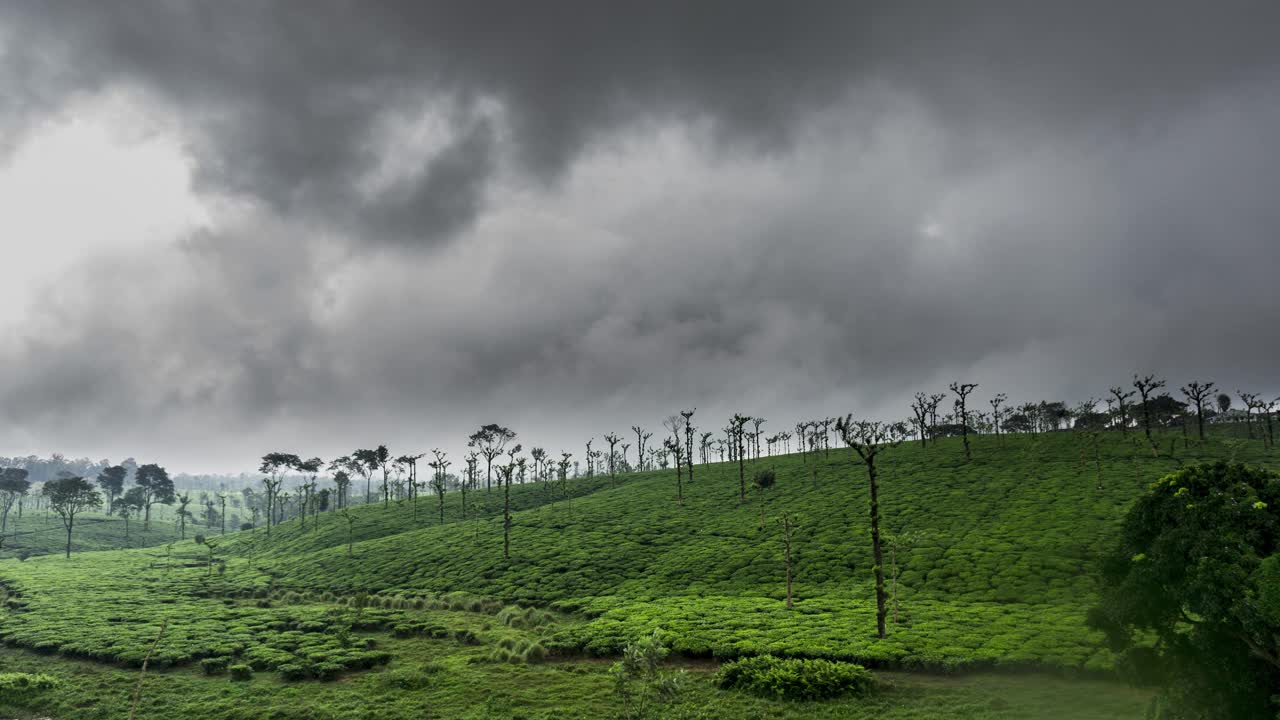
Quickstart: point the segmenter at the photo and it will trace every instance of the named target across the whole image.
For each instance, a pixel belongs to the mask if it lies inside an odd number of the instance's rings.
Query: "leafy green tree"
[[[102,504],[102,495],[83,477],[69,476],[46,481],[42,489],[42,495],[48,500],[49,506],[61,518],[67,533],[66,550],[66,558],[69,559],[71,554],[72,534],[76,514],[97,507]]]
[[[106,495],[107,507],[113,507],[116,499],[120,496],[123,491],[128,472],[127,468],[121,465],[105,467],[97,476],[96,480],[98,485]]]
[[[31,485],[28,479],[29,471],[23,468],[2,468],[0,472],[0,534],[1,536],[7,527],[7,518],[16,501],[27,494]]]
[[[1280,686],[1280,476],[1274,472],[1221,462],[1185,468],[1162,478],[1130,508],[1121,526],[1118,540],[1103,560],[1101,603],[1089,613],[1089,624],[1104,631],[1118,658],[1118,667],[1132,679],[1163,688],[1149,715],[1155,718],[1213,720],[1273,717],[1280,708],[1280,697],[1272,696]]]
[[[853,421],[852,416],[848,415],[836,422],[836,430],[847,446],[854,450],[857,456],[867,469],[869,486],[869,505],[877,610],[877,636],[882,639],[886,637],[886,599],[880,526],[878,472],[876,462],[880,453],[902,443],[906,435],[906,426],[896,423],[892,424],[870,421]]]
[[[165,469],[157,464],[145,464],[138,467],[135,473],[135,485],[143,489],[142,497],[143,501],[144,523],[144,528],[148,528],[152,505],[157,504],[167,505],[173,503],[175,499],[175,490],[173,482]]]

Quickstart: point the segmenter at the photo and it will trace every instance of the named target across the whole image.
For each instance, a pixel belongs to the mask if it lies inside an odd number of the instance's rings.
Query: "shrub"
[[[5,672],[0,674],[0,700],[6,700],[15,699],[29,692],[53,688],[58,685],[58,681],[53,677],[43,674],[34,674],[19,672]]]
[[[253,671],[250,666],[243,664],[232,665],[227,668],[230,675],[231,680],[236,681],[247,681],[252,679],[253,675]]]
[[[850,663],[817,659],[784,659],[765,655],[731,661],[722,666],[716,677],[720,688],[741,690],[765,697],[789,700],[817,700],[849,694],[862,696],[872,692],[877,684],[874,676],[862,666]]]
[[[200,664],[203,671],[206,675],[217,675],[226,671],[231,659],[224,657],[212,657],[201,660]]]
[[[468,629],[461,629],[453,632],[453,638],[455,641],[465,645],[476,645],[480,644],[480,640],[472,630]]]
[[[291,682],[305,680],[311,676],[311,669],[304,665],[293,663],[281,665],[278,670],[283,680]]]

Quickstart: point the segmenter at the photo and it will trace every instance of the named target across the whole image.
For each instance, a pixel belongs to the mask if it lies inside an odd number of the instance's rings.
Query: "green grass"
[[[76,518],[72,539],[72,553],[133,548],[143,548],[162,544],[179,539],[179,530],[171,520],[157,520],[154,516],[149,528],[140,520],[129,520],[127,538],[124,520],[118,517],[95,513],[86,513]],[[19,558],[64,553],[66,549],[66,534],[60,518],[52,512],[29,511],[19,519],[16,508],[11,512],[0,552],[0,558]],[[189,521],[186,534],[189,539],[198,531]]]
[[[154,703],[177,703],[167,716],[152,706],[149,717],[208,717],[220,707],[280,708],[281,718],[310,703],[341,717],[597,717],[614,712],[607,662],[593,661],[660,627],[695,676],[686,701],[673,717],[1055,717],[1133,717],[1146,696],[1086,675],[1105,676],[1112,658],[1083,618],[1096,593],[1094,563],[1128,505],[1149,483],[1184,463],[1227,456],[1274,467],[1260,443],[1192,445],[1161,456],[1117,435],[1103,438],[1103,488],[1072,434],[1036,437],[978,438],[973,463],[963,464],[958,441],[905,445],[881,456],[881,505],[885,532],[916,534],[898,553],[898,617],[885,640],[876,639],[865,474],[843,448],[822,456],[765,458],[747,467],[776,469],[779,482],[766,496],[766,518],[786,510],[802,517],[795,553],[795,609],[785,609],[781,539],[773,522],[760,530],[758,496],[739,504],[737,465],[700,466],[679,504],[671,471],[569,482],[570,499],[541,484],[513,487],[512,558],[503,560],[500,492],[471,494],[471,518],[462,522],[459,495],[448,495],[444,525],[438,519],[434,497],[422,499],[416,519],[409,505],[357,507],[353,553],[348,557],[346,521],[330,513],[303,529],[296,520],[274,529],[229,534],[214,551],[226,567],[210,575],[204,550],[189,541],[163,547],[0,562],[8,610],[0,619],[0,639],[47,655],[6,649],[0,671],[86,673],[116,697],[165,620],[167,633],[157,647]],[[710,679],[717,660],[764,653],[852,661],[883,670],[971,671],[962,678],[888,672],[895,689],[866,700],[840,700],[808,707],[717,690]],[[28,708],[67,717],[120,717],[107,701],[75,709],[66,691],[34,691]],[[259,671],[248,684],[202,674],[201,659],[216,670],[224,664],[251,664]],[[441,662],[448,671],[427,679],[397,675],[425,662]],[[514,662],[536,644],[556,657],[549,664]],[[502,608],[513,603],[553,609],[552,616]],[[422,681],[433,691],[409,693],[396,685]],[[374,593],[373,607],[357,611],[361,593]],[[972,674],[990,668],[1020,670],[1018,675]],[[485,697],[507,698],[507,707],[485,707]],[[374,641],[374,648],[350,640],[349,633]]]

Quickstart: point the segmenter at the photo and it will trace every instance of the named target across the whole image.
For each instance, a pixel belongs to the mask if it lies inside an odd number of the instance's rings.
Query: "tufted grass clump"
[[[864,696],[876,690],[877,682],[873,674],[860,665],[845,662],[816,659],[778,658],[769,654],[735,660],[723,665],[715,677],[720,688],[740,690],[764,697],[785,700],[818,700],[849,695]]]

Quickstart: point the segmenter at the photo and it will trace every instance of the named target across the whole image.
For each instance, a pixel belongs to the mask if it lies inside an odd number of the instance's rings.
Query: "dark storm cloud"
[[[253,207],[163,251],[118,259],[123,277],[149,271],[156,285],[100,288],[75,277],[42,300],[5,352],[0,411],[11,426],[79,439],[103,432],[142,443],[206,432],[214,449],[184,451],[200,459],[260,451],[263,443],[419,442],[499,417],[559,439],[649,422],[685,403],[697,405],[708,429],[735,409],[790,418],[855,410],[900,413],[904,395],[963,376],[1021,395],[1096,395],[1140,369],[1274,388],[1274,283],[1280,150],[1270,136],[1280,122],[1275,3],[313,3],[13,3],[1,9],[0,121],[11,138],[76,93],[128,87],[179,119],[203,190]]]
[[[456,3],[320,2],[300,8],[281,3],[235,2],[212,4],[167,1],[125,3],[77,2],[11,4],[4,13],[16,71],[8,84],[18,106],[58,100],[62,93],[118,83],[139,84],[178,106],[197,135],[202,180],[253,196],[283,211],[331,212],[327,220],[351,219],[352,179],[375,162],[367,143],[379,116],[429,94],[497,98],[508,111],[516,153],[529,171],[554,178],[587,143],[614,128],[651,115],[709,115],[727,137],[770,146],[789,139],[796,117],[840,98],[855,81],[868,78],[918,88],[956,122],[988,122],[999,112],[1018,122],[1061,125],[1120,117],[1135,121],[1193,99],[1204,89],[1246,82],[1274,66],[1273,3],[981,3],[739,3],[464,2]],[[404,184],[360,216],[377,227],[387,214],[401,218],[394,226],[417,224],[419,242],[437,241],[479,208],[492,163],[426,162]],[[448,151],[457,157],[487,151],[475,125]],[[443,202],[423,194],[446,184],[456,198]],[[351,231],[370,241],[377,237],[357,221]]]

